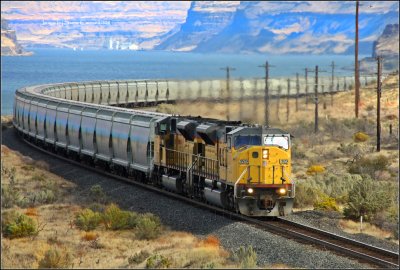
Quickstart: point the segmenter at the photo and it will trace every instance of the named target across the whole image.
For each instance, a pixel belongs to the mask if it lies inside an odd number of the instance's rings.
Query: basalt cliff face
[[[44,2],[40,1],[24,2],[2,1],[2,16],[9,20],[12,28],[16,30],[21,44],[29,46],[46,46],[79,49],[112,49],[187,51],[208,53],[217,52],[240,53],[301,54],[354,54],[355,3],[350,1],[195,1],[169,2],[165,1],[151,2],[108,1],[100,2],[85,1],[69,2]],[[359,53],[371,55],[374,43],[387,25],[397,23],[399,16],[399,4],[395,1],[387,1],[373,2],[361,2],[359,20]],[[377,49],[387,50],[378,46]]]
[[[10,56],[27,55],[31,55],[31,53],[29,52],[25,52],[22,47],[18,42],[15,31],[10,29],[6,20],[2,19],[1,20],[1,55],[4,56]]]
[[[365,58],[361,62],[361,69],[368,72],[376,71],[376,57],[380,55],[383,59],[383,67],[384,71],[388,72],[392,71],[399,70],[399,24],[387,24],[382,33],[379,37],[373,44],[373,48],[372,57]]]

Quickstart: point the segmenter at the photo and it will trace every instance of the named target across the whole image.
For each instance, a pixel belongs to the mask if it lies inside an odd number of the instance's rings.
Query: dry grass
[[[60,194],[57,202],[38,205],[34,207],[17,208],[19,212],[24,213],[33,218],[40,226],[41,230],[38,235],[33,238],[6,239],[2,237],[2,268],[39,268],[39,262],[43,263],[47,260],[49,264],[53,258],[57,258],[56,254],[50,254],[48,250],[66,250],[70,255],[69,267],[78,268],[112,268],[145,267],[146,261],[129,266],[129,258],[145,249],[151,255],[160,254],[169,259],[173,268],[189,267],[205,267],[208,263],[223,267],[229,267],[233,265],[229,260],[229,253],[220,246],[218,238],[211,236],[204,239],[199,239],[191,234],[184,232],[177,232],[165,230],[157,240],[140,240],[135,237],[135,229],[117,231],[107,230],[102,226],[90,232],[83,232],[74,226],[74,216],[84,208],[79,205],[82,199],[67,190],[74,188],[73,184],[49,172],[45,161],[40,163],[11,150],[2,144],[1,149],[3,166],[15,168],[16,189],[24,196],[28,196],[33,193],[37,193],[42,187],[42,182],[46,183],[50,181],[60,189]],[[2,185],[10,185],[10,180],[5,177],[2,181]]]
[[[391,237],[392,233],[388,231],[383,230],[379,228],[374,225],[367,222],[363,222],[362,229],[362,233],[373,236],[380,239],[386,239]],[[339,224],[342,229],[346,232],[352,234],[356,234],[360,233],[360,222],[356,222],[351,220],[340,220]]]
[[[28,208],[25,212],[25,214],[29,216],[34,217],[38,216],[38,212],[36,208],[32,207]]]

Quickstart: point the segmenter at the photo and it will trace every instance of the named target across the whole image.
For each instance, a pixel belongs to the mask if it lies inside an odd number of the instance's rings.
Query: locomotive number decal
[[[286,159],[280,159],[280,164],[288,164],[288,160]]]
[[[247,159],[242,159],[238,162],[241,164],[249,164],[249,160]]]

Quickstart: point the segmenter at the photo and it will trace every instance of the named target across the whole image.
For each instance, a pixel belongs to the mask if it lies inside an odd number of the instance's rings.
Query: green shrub
[[[39,262],[39,268],[69,268],[72,262],[72,257],[69,252],[67,252],[60,250],[56,248],[53,248],[46,251],[44,258],[42,258]]]
[[[94,212],[89,209],[85,209],[76,214],[75,219],[75,225],[80,229],[85,231],[89,231],[93,230],[98,227],[101,221],[101,217],[100,213]]]
[[[103,214],[103,221],[105,225],[106,229],[116,230],[127,229],[131,229],[135,227],[136,227],[137,223],[138,216],[136,213],[128,211],[124,211],[119,208],[116,204],[112,204],[108,206],[107,206]]]
[[[376,182],[369,178],[365,178],[356,182],[354,186],[350,191],[348,197],[348,203],[344,210],[345,217],[358,220],[360,217],[362,215],[366,221],[370,221],[374,215],[378,212],[388,208],[391,202],[390,197],[392,197],[386,183],[382,184]]]
[[[24,214],[21,214],[15,211],[4,212],[2,219],[2,230],[4,237],[9,238],[17,238],[29,236],[37,234],[37,226],[33,219]]]
[[[143,250],[128,258],[128,263],[131,264],[139,264],[143,262],[144,260],[150,256],[150,253],[148,251],[144,250],[143,252]]]
[[[339,211],[336,201],[334,198],[327,196],[322,196],[324,197],[314,203],[314,208],[315,210],[334,211]]]
[[[235,261],[239,263],[241,268],[256,268],[257,266],[257,254],[254,250],[252,246],[245,247],[241,246],[238,251],[236,251],[233,255],[234,262]]]
[[[368,140],[369,140],[369,136],[366,134],[362,132],[358,132],[353,135],[353,140],[356,142],[364,142]]]
[[[97,184],[98,185],[93,185],[90,189],[90,196],[94,202],[101,203],[106,203],[108,199],[106,194],[104,192],[101,186]]]
[[[317,199],[318,197],[319,192],[317,189],[310,186],[306,183],[298,183],[296,186],[296,193],[294,201],[294,207],[304,208],[305,207],[312,206]]]
[[[137,223],[137,227],[136,236],[140,239],[147,239],[147,240],[156,238],[161,234],[162,230],[160,219],[156,216],[152,214],[145,214],[140,216],[138,221]]]
[[[96,202],[91,204],[87,207],[90,209],[94,212],[104,213],[106,206],[102,204],[98,203],[97,204]]]
[[[150,269],[163,268],[168,268],[170,267],[172,263],[170,259],[162,255],[156,254],[154,254],[146,260],[146,268]]]
[[[379,155],[379,156],[368,158],[369,157],[364,157],[360,159],[355,161],[354,163],[350,165],[349,170],[350,173],[355,174],[367,174],[373,178],[375,178],[375,172],[379,171],[386,170],[390,164],[390,159],[383,155]]]

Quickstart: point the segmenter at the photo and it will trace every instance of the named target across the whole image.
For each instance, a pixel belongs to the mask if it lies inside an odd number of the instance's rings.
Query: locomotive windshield
[[[269,145],[278,146],[283,148],[286,150],[290,149],[289,148],[289,138],[288,136],[280,135],[268,135],[264,136],[264,145]]]
[[[243,146],[250,145],[261,145],[261,136],[255,135],[238,135],[240,136],[236,136],[234,142],[234,146],[235,148],[239,148]]]

